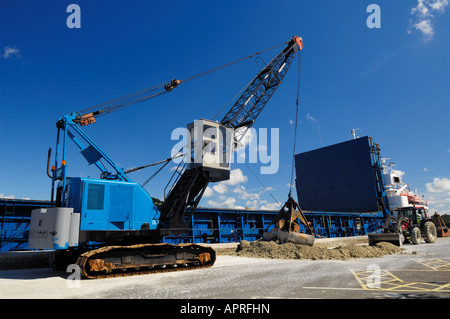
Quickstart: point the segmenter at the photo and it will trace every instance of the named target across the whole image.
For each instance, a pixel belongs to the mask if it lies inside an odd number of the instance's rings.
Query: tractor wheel
[[[419,228],[418,227],[414,227],[410,232],[411,242],[415,245],[416,245],[420,244],[421,237],[421,233]]]
[[[423,229],[423,236],[426,243],[433,243],[435,242],[437,237],[437,233],[436,228],[433,222],[429,221],[428,221],[424,224]]]

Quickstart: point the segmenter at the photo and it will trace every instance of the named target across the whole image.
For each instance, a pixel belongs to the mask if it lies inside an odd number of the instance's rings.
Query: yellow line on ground
[[[406,291],[410,292],[419,291],[442,291],[447,292],[446,288],[450,287],[450,283],[442,285],[435,284],[424,282],[406,282],[401,279],[393,274],[389,271],[385,270],[380,270],[380,279],[379,283],[380,287],[374,288],[368,286],[364,281],[368,279],[373,273],[365,270],[361,271],[350,269],[350,270],[362,288],[363,290],[374,291]],[[381,287],[381,285],[387,285],[391,287]],[[403,269],[399,269],[399,271],[404,271]],[[436,271],[434,270],[425,270],[428,271]],[[408,270],[411,271],[417,271],[415,270]]]
[[[401,285],[398,285],[391,288],[385,290],[393,291],[391,290],[399,290],[404,291],[404,289],[400,289],[398,288],[410,287],[411,285],[415,285],[419,283],[417,282],[412,282]],[[418,290],[420,291],[429,290],[429,289],[417,287],[412,287],[412,290],[410,289],[406,291],[414,291]]]
[[[450,288],[450,284],[450,283],[443,285],[437,288],[433,289],[433,291],[439,291],[444,288],[447,287],[449,287]],[[448,291],[450,291],[450,289],[449,289]]]
[[[357,291],[366,290],[368,289],[358,288],[340,287],[301,287],[304,289],[316,289],[321,290],[319,289],[328,290],[359,290]]]
[[[433,259],[424,261],[420,261],[415,259],[412,259],[416,262],[435,271],[450,271],[450,262],[440,259]],[[436,264],[436,266],[432,266],[435,264]],[[440,269],[443,268],[445,269]]]
[[[354,273],[356,272],[352,269],[350,269],[350,270],[356,279],[359,283],[361,287],[365,290],[369,289],[366,286],[359,277],[359,276],[356,275],[359,273]]]

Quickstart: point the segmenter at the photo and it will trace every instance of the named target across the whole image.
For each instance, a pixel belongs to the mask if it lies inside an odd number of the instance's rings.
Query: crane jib
[[[251,122],[255,120],[269,100],[284,78],[297,52],[303,48],[302,40],[298,37],[294,37],[289,43],[287,47],[272,60],[269,64],[264,67],[250,83],[245,90],[222,120],[221,123],[228,127],[236,128],[241,127],[243,122]]]
[[[298,37],[293,37],[285,48],[262,69],[250,83],[245,88],[236,102],[228,112],[220,123],[212,123],[205,120],[200,121],[199,127],[204,128],[203,122],[211,126],[223,126],[232,130],[234,135],[234,141],[239,141],[261,112],[283,80],[293,61],[297,52],[303,48],[302,39]],[[185,163],[185,169],[176,177],[168,194],[165,195],[164,204],[160,207],[161,215],[161,224],[166,224],[173,228],[181,227],[187,225],[209,183],[229,179],[229,165],[227,170],[206,166],[202,163],[197,165],[189,166]],[[200,133],[198,140],[202,144],[202,134]],[[204,129],[198,129],[199,132],[204,132]],[[169,187],[170,181],[166,187]],[[196,127],[194,122],[193,128]]]

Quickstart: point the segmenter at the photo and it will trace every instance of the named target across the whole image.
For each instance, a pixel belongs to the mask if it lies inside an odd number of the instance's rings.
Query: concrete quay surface
[[[195,270],[96,280],[75,280],[72,273],[58,272],[48,268],[14,269],[0,270],[0,298],[59,299],[218,299],[288,299],[292,298],[343,299],[377,299],[450,298],[450,238],[438,238],[436,243],[416,245],[408,244],[403,245],[404,253],[376,258],[362,258],[346,260],[294,260],[250,258],[218,254],[215,265],[211,268]],[[237,244],[220,244],[216,250],[235,248]],[[334,246],[332,238],[320,242],[330,242],[330,246]]]

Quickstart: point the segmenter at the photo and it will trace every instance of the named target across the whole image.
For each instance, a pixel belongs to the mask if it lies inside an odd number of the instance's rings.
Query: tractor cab
[[[436,241],[437,234],[436,227],[432,221],[428,214],[428,207],[422,206],[412,205],[414,206],[400,208],[398,211],[397,221],[397,225],[400,224],[399,226],[396,226],[399,231],[401,231],[406,241],[410,241],[414,244],[418,245],[423,237],[426,243],[432,243]]]
[[[426,221],[428,218],[428,211],[427,207],[423,206],[412,206],[410,207],[404,207],[399,209],[398,212],[398,218],[402,217],[402,216],[412,224],[421,225],[422,221]]]

